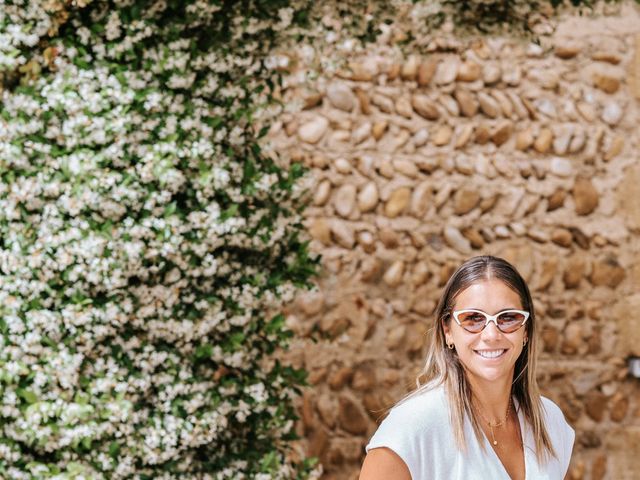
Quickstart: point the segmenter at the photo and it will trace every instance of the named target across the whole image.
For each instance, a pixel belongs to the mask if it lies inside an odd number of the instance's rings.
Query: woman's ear
[[[444,333],[447,340],[450,340],[449,335],[450,337],[450,325],[446,322],[443,320],[441,320],[441,328],[442,328]]]

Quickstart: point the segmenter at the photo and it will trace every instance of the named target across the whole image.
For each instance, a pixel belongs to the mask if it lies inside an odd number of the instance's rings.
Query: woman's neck
[[[489,382],[467,377],[469,382],[472,394],[472,402],[477,410],[478,408],[482,416],[493,423],[504,420],[511,398],[511,381],[497,381]]]

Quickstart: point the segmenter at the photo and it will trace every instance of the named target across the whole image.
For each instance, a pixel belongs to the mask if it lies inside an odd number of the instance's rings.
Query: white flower
[[[116,9],[109,14],[108,21],[105,27],[106,31],[106,36],[107,40],[111,41],[117,39],[121,34],[121,25],[120,15]]]
[[[264,402],[268,399],[268,395],[266,391],[265,387],[263,383],[259,383],[246,387],[245,392],[249,395],[258,403]]]

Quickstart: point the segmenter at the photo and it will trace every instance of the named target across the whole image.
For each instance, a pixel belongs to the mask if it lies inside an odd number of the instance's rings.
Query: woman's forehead
[[[519,293],[514,290],[507,284],[501,280],[497,279],[484,279],[472,283],[457,294],[453,302],[456,309],[463,308],[475,308],[487,311],[487,313],[496,312],[509,308],[523,308]]]

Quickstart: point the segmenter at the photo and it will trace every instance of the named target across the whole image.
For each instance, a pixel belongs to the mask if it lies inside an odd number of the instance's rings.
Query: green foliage
[[[542,20],[554,17],[562,8],[571,7],[576,8],[580,12],[592,10],[596,2],[592,0],[443,0],[434,1],[413,0],[413,3],[424,10],[422,17],[428,28],[436,29],[442,26],[445,22],[450,21],[459,33],[482,34],[508,33],[523,37],[537,36],[536,27]],[[607,0],[607,3],[615,3],[620,0]]]
[[[268,55],[285,38],[292,22],[306,19],[305,9],[286,0],[204,1],[93,1],[77,2],[7,2],[0,14],[0,70],[5,89],[0,134],[0,390],[3,397],[0,476],[10,478],[303,478],[313,463],[292,464],[286,455],[295,416],[291,401],[305,381],[304,372],[277,363],[266,369],[265,358],[286,345],[291,336],[277,310],[314,274],[317,262],[300,236],[302,202],[296,188],[304,172],[297,166],[285,171],[261,151],[260,138],[265,135],[266,111],[280,78],[267,64]]]

